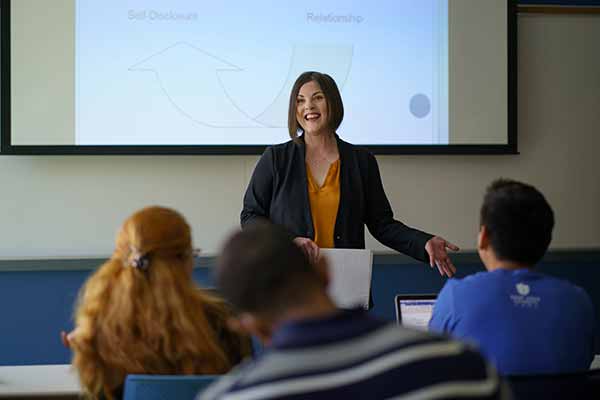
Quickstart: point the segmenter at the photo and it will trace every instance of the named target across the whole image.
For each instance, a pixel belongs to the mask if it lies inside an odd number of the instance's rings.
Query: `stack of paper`
[[[371,286],[372,268],[372,252],[369,250],[357,249],[320,249],[320,255],[326,258],[328,262],[330,274],[330,282],[328,290],[330,295],[339,308],[344,308],[363,307],[368,310]]]

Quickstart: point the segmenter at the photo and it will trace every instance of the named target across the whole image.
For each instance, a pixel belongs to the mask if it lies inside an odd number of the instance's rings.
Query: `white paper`
[[[367,309],[369,305],[369,298],[371,285],[372,267],[372,254],[371,250],[357,249],[320,249],[320,255],[327,258],[330,274],[330,281],[328,292],[338,307],[345,308],[363,307]]]

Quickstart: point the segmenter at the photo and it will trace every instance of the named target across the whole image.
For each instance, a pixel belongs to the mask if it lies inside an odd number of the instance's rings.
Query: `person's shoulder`
[[[216,400],[222,398],[234,388],[243,380],[246,374],[254,369],[255,365],[255,361],[249,359],[239,364],[226,374],[218,377],[220,378],[209,386],[196,397],[196,400]]]
[[[377,168],[377,161],[373,153],[366,148],[359,145],[355,145],[345,141],[337,136],[338,144],[338,148],[340,152],[342,158],[346,160],[354,160],[358,164],[359,170],[363,171],[367,171],[371,168]]]
[[[560,296],[563,298],[573,299],[575,298],[583,302],[587,303],[591,303],[591,299],[586,291],[581,287],[567,280],[540,273],[540,275],[544,281],[546,286],[553,288],[557,292],[561,293],[566,296]]]
[[[376,343],[380,357],[387,358],[392,354],[396,354],[400,357],[403,354],[410,354],[415,361],[421,359],[424,361],[428,361],[438,358],[443,358],[452,357],[463,352],[471,351],[470,347],[464,343],[451,339],[447,335],[424,331],[406,327],[393,323],[388,322],[383,324],[376,329],[361,337],[360,338],[361,343]],[[369,360],[373,357],[369,355]]]
[[[402,352],[407,351],[418,356],[421,349],[424,357],[430,353],[430,349],[434,348],[439,349],[437,353],[439,357],[447,357],[464,351],[471,350],[469,346],[462,342],[456,341],[444,334],[431,331],[424,331],[406,327],[393,323],[389,323],[379,329],[378,334],[373,336],[378,342],[383,343],[387,342],[387,346],[395,352],[397,351]]]
[[[285,160],[293,156],[293,154],[299,150],[299,146],[303,144],[290,140],[285,142],[271,145],[267,146],[263,154],[263,157],[268,157],[274,160]]]
[[[374,158],[373,154],[366,148],[362,146],[353,144],[346,141],[337,136],[337,139],[339,150],[347,154],[352,154],[357,157],[366,159],[369,158]]]
[[[202,304],[206,312],[206,317],[209,324],[215,333],[220,344],[227,356],[233,364],[237,364],[252,353],[252,349],[251,340],[249,336],[230,329],[227,323],[228,319],[234,314],[232,307],[224,300],[216,296],[207,296],[206,301]]]
[[[259,161],[262,171],[266,168],[276,169],[280,167],[282,163],[284,163],[293,156],[295,150],[298,144],[291,140],[286,142],[282,143],[275,144],[267,146],[261,156]]]
[[[427,386],[426,380],[431,378],[432,384],[441,380],[470,382],[477,386],[476,382],[486,382],[489,389],[500,390],[497,374],[478,350],[464,342],[452,339],[446,335],[429,332],[416,331],[412,329],[395,326],[399,336],[394,340],[402,345],[390,346],[390,354],[382,355],[387,358],[397,355],[400,359],[409,354],[411,358],[417,364],[411,364],[409,368],[398,366],[406,377],[413,376]],[[384,329],[393,329],[391,326]],[[438,372],[432,374],[434,370]]]
[[[502,390],[500,379],[495,369],[477,349],[468,343],[450,338],[446,335],[428,333],[426,334],[435,341],[429,342],[425,341],[418,346],[411,349],[413,354],[423,353],[424,357],[423,362],[419,363],[420,368],[408,371],[406,375],[414,373],[415,379],[422,379],[426,374],[434,385],[442,379],[449,384],[453,382],[460,383],[465,396],[469,393],[474,398],[497,398],[489,397],[493,392],[497,397]]]
[[[445,285],[448,289],[457,290],[466,290],[471,288],[475,288],[483,284],[487,284],[491,283],[495,281],[494,277],[489,274],[490,273],[483,271],[478,272],[461,278],[455,278],[455,277],[448,279]]]
[[[470,303],[461,301],[461,299],[468,299],[489,293],[491,289],[501,285],[497,279],[488,272],[481,271],[462,278],[449,278],[438,296],[438,301],[451,301],[453,306],[462,308]]]
[[[481,271],[467,276],[460,280],[460,287],[465,288],[498,288],[505,287],[507,284],[511,286],[514,278],[511,271],[502,269],[497,269],[492,271]]]
[[[271,145],[267,147],[267,149],[271,149],[271,151],[276,152],[288,151],[298,145],[298,143],[297,143],[292,140],[289,140],[284,142]]]

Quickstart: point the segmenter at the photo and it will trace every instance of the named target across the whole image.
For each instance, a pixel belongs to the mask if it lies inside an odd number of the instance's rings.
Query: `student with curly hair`
[[[193,253],[190,227],[179,213],[163,207],[148,207],[137,212],[127,219],[119,232],[114,253],[87,281],[81,291],[75,315],[75,330],[64,338],[74,352],[73,362],[85,394],[91,398],[120,398],[126,374],[224,374],[251,352],[248,338],[230,331],[227,326],[229,309],[225,302],[199,288],[192,279]]]

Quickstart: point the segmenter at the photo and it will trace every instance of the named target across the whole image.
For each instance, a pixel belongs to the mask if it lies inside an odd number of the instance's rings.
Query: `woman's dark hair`
[[[297,101],[297,97],[301,87],[305,84],[312,81],[318,83],[326,99],[328,108],[328,124],[333,131],[337,130],[343,120],[344,112],[343,104],[339,90],[336,83],[331,76],[323,73],[313,71],[309,71],[301,74],[294,83],[290,96],[288,115],[288,128],[291,139],[295,141],[298,140],[298,132],[303,133],[303,129],[299,124],[296,117]]]
[[[514,180],[498,179],[488,187],[481,210],[480,219],[480,224],[485,227],[489,235],[491,246],[499,260],[517,262],[532,266],[542,258],[551,242],[554,223],[554,215],[550,206],[542,194],[532,186]]]

